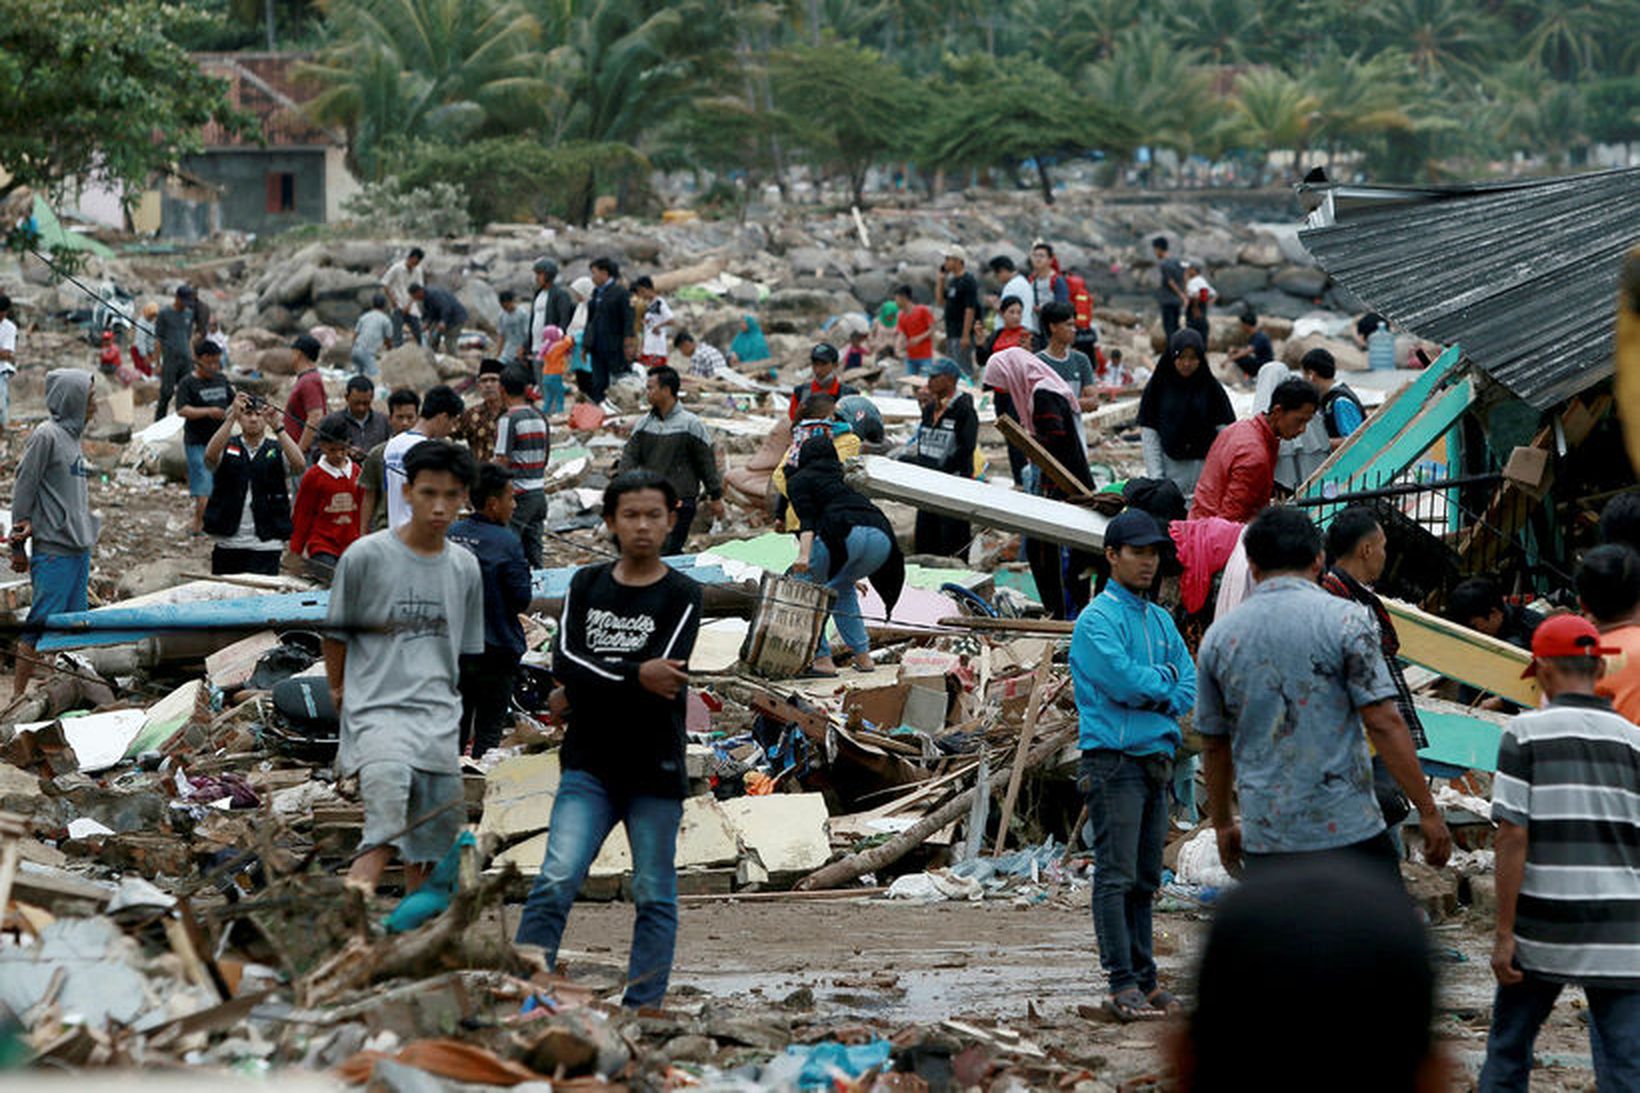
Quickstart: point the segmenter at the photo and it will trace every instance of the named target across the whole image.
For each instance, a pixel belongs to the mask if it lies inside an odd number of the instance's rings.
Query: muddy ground
[[[683,1006],[714,996],[775,1006],[806,987],[813,994],[815,1023],[878,1026],[888,1032],[907,1024],[966,1018],[1006,1025],[1040,1046],[1103,1062],[1095,1071],[1111,1088],[1139,1082],[1160,1071],[1159,1024],[1121,1025],[1079,1013],[1079,1007],[1097,1006],[1103,993],[1085,889],[1026,907],[1001,899],[978,904],[913,905],[876,900],[806,903],[686,903],[681,910],[678,952],[670,1002]],[[1435,1030],[1452,1069],[1451,1089],[1469,1089],[1482,1061],[1493,987],[1488,961],[1492,925],[1471,915],[1434,929],[1435,946],[1463,955],[1463,962],[1443,961]],[[624,965],[633,914],[624,904],[580,904],[572,915],[562,954],[573,975],[618,979]],[[1582,995],[1569,989],[1537,1041],[1542,1065],[1532,1080],[1532,1091],[1594,1090]],[[1208,924],[1191,912],[1159,912],[1156,917],[1158,959],[1165,982],[1184,992]],[[1279,1042],[1271,1040],[1271,1065],[1279,1067]]]

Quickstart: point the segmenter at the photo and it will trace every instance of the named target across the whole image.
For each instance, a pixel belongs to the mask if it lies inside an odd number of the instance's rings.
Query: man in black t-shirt
[[[563,605],[552,671],[559,684],[549,700],[556,716],[567,715],[568,727],[560,753],[562,774],[554,800],[544,861],[520,919],[516,943],[542,947],[549,968],[554,967],[568,912],[602,844],[616,823],[623,823],[631,850],[636,916],[623,1005],[634,1008],[660,1004],[667,990],[677,930],[676,840],[688,785],[684,767],[687,667],[698,629],[702,597],[700,584],[668,567],[659,554],[677,516],[677,495],[667,479],[649,470],[620,473],[604,491],[603,516],[621,551],[618,561],[581,568],[573,577]]]
[[[947,248],[938,276],[937,291],[944,304],[943,316],[946,338],[943,355],[956,361],[965,373],[971,375],[973,367],[973,332],[975,323],[981,316],[979,285],[974,275],[966,271],[966,253],[962,247],[954,244]]]
[[[184,419],[183,436],[188,472],[189,493],[193,500],[193,511],[190,530],[193,535],[201,535],[205,508],[212,491],[213,475],[206,463],[205,449],[233,403],[234,389],[220,373],[221,347],[201,337],[193,345],[194,371],[178,380],[175,393],[178,415]]]

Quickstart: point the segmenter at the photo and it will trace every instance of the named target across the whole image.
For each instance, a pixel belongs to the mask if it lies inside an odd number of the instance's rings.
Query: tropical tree
[[[533,49],[539,37],[539,24],[512,0],[331,0],[326,9],[331,42],[304,72],[322,88],[307,109],[319,122],[342,125],[350,136],[350,155],[356,168],[369,177],[380,177],[381,153],[394,139],[451,142],[517,131],[540,119],[540,106],[549,90],[539,73]]]
[[[818,167],[839,169],[846,177],[854,203],[863,205],[865,179],[870,167],[895,150],[907,147],[913,138],[906,130],[906,120],[920,116],[920,88],[877,50],[825,36],[820,46],[797,46],[777,54],[773,62],[774,93],[783,126],[795,145],[807,151]]]
[[[1538,64],[1558,80],[1577,79],[1595,70],[1609,36],[1624,40],[1631,36],[1633,9],[1609,0],[1532,0],[1510,4],[1508,14],[1513,28],[1524,38],[1526,50],[1525,58]]]
[[[1162,27],[1145,22],[1119,35],[1113,55],[1085,69],[1075,83],[1083,97],[1099,104],[1121,122],[1133,139],[1114,157],[1121,161],[1139,144],[1189,152],[1221,123],[1226,112],[1213,93],[1212,80],[1200,66],[1202,58],[1197,51],[1173,46]],[[1206,143],[1218,144],[1216,137]]]
[[[1087,65],[1105,60],[1115,55],[1118,41],[1124,33],[1140,25],[1143,18],[1140,6],[1124,0],[1030,0],[1028,23],[1035,29],[1031,44],[1033,54],[1057,71],[1070,76]]]
[[[152,0],[0,0],[0,199],[27,188],[48,193],[72,180],[100,180],[135,191],[145,187],[154,173],[172,169],[180,157],[202,149],[204,127],[214,123],[239,132],[246,121],[229,106],[224,82],[207,76],[165,32],[167,7]],[[30,209],[7,205],[5,231]],[[12,231],[7,240],[13,246],[34,245],[29,233]]]
[[[1002,65],[981,54],[948,60],[951,93],[938,96],[938,106],[921,142],[920,161],[938,167],[1014,167],[1028,160],[1034,163],[1044,203],[1054,204],[1049,165],[1051,158],[1078,155],[1097,150],[1126,153],[1138,135],[1129,122],[1097,101],[1075,95],[1068,81],[1041,65]],[[981,94],[957,94],[955,88],[984,88]]]
[[[1415,125],[1414,114],[1418,97],[1409,90],[1414,84],[1411,64],[1407,55],[1399,51],[1383,51],[1364,58],[1359,55],[1344,56],[1334,50],[1322,56],[1306,83],[1313,91],[1316,104],[1312,141],[1328,145],[1330,161],[1342,147],[1360,150],[1370,138],[1390,131],[1409,132]]]
[[[1249,50],[1264,34],[1262,6],[1258,0],[1173,0],[1166,10],[1165,22],[1172,40],[1180,45],[1197,51],[1209,62],[1216,65],[1232,64],[1247,61]]]
[[[1472,83],[1486,63],[1493,60],[1502,35],[1502,26],[1494,15],[1472,0],[1381,0],[1363,10],[1373,45],[1380,49],[1405,48],[1423,79],[1441,78],[1452,84]]]
[[[1245,142],[1253,147],[1267,151],[1291,149],[1295,158],[1295,168],[1301,168],[1305,150],[1319,127],[1321,101],[1294,78],[1276,69],[1259,69],[1245,72],[1237,79],[1232,104],[1240,131]]]

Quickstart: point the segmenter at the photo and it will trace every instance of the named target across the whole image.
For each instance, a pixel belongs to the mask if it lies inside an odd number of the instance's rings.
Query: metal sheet
[[[1604,379],[1612,372],[1615,295],[1624,252],[1640,242],[1640,167],[1548,179],[1431,189],[1337,188],[1324,210],[1332,223],[1300,232],[1300,239],[1332,277],[1396,325],[1442,345],[1462,343],[1470,361],[1517,396],[1544,410]],[[1362,194],[1383,196],[1383,201],[1359,201]]]

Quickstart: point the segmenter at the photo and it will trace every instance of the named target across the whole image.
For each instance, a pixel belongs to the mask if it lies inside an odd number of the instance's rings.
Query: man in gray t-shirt
[[[460,656],[484,650],[483,592],[479,566],[470,552],[445,546],[444,533],[459,513],[476,470],[469,453],[443,441],[425,441],[405,456],[405,491],[412,516],[402,528],[370,534],[346,549],[337,566],[330,594],[325,655],[328,679],[341,721],[338,773],[358,776],[365,814],[362,855],[349,871],[348,884],[371,892],[397,846],[405,862],[407,887],[414,889],[457,837],[465,815],[460,811],[459,728],[462,704],[458,688]]]
[[[1204,740],[1210,811],[1223,861],[1231,870],[1244,855],[1250,867],[1286,855],[1336,851],[1378,864],[1399,879],[1398,857],[1374,792],[1369,741],[1420,814],[1426,861],[1439,868],[1451,850],[1450,836],[1420,770],[1412,739],[1396,705],[1397,692],[1386,667],[1375,625],[1363,606],[1331,596],[1316,583],[1322,556],[1320,534],[1307,516],[1295,508],[1268,507],[1249,524],[1242,540],[1258,586],[1248,600],[1213,622],[1199,648],[1195,727]],[[1232,781],[1242,811],[1239,825],[1230,812]]]

